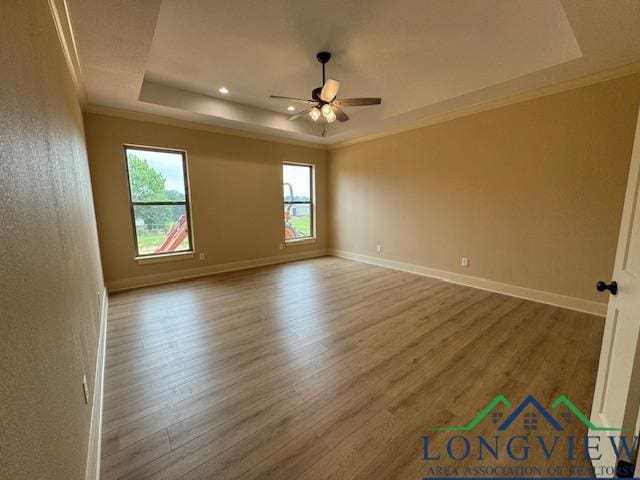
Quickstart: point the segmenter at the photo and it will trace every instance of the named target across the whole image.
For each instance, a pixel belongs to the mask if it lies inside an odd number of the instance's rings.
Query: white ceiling
[[[304,2],[297,0],[244,1],[192,0],[68,0],[89,103],[319,143],[332,144],[397,127],[479,103],[491,101],[640,60],[640,0],[400,0],[393,1],[371,0]],[[339,97],[382,96],[381,106],[346,108],[350,122],[318,125],[307,118],[288,122],[287,101],[269,99],[270,94],[309,98],[312,89],[321,85],[321,69],[314,56],[319,50],[328,50],[334,55],[327,67],[328,76],[343,81]],[[230,88],[229,96],[218,93],[219,86]]]

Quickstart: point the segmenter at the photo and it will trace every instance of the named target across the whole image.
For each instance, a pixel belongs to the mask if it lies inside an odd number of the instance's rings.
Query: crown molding
[[[585,76],[499,99],[479,103],[438,115],[433,116],[398,127],[391,128],[375,133],[333,144],[323,144],[286,138],[272,135],[256,133],[243,130],[211,125],[168,117],[160,115],[133,111],[111,107],[92,105],[84,105],[83,112],[134,120],[143,121],[215,133],[299,146],[324,150],[332,150],[389,136],[445,122],[459,118],[494,109],[603,82],[630,75],[640,73],[640,62],[635,62]]]
[[[323,150],[327,150],[328,145],[280,137],[272,135],[250,132],[242,130],[205,124],[167,117],[155,114],[138,112],[112,107],[101,106],[88,104],[83,107],[83,113],[95,114],[138,121],[142,121],[188,129],[253,139],[258,140],[292,145]]]
[[[143,121],[221,134],[325,150],[332,150],[397,134],[449,121],[462,117],[567,91],[635,74],[640,72],[640,62],[635,62],[585,76],[499,99],[479,103],[438,115],[433,116],[398,127],[391,128],[375,133],[333,144],[323,144],[292,139],[271,135],[257,133],[177,119],[154,114],[144,113],[111,107],[83,104],[83,112],[134,120]]]
[[[328,145],[328,149],[332,150],[417,129],[436,124],[442,123],[462,117],[518,103],[603,82],[630,75],[640,72],[640,61],[597,72],[593,74],[562,82],[499,99],[479,103],[445,113],[433,116],[398,127],[393,127],[379,132],[349,140]]]
[[[67,66],[72,78],[77,97],[82,108],[87,105],[87,96],[80,64],[77,47],[66,0],[48,0],[48,2],[61,46]]]

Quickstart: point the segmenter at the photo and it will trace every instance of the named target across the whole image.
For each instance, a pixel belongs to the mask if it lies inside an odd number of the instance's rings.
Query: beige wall
[[[86,372],[92,394],[99,326],[98,293],[103,287],[81,113],[46,1],[12,2],[0,2],[0,46],[0,263],[0,479],[51,479],[72,480],[84,478],[91,409],[84,401],[81,378]]]
[[[428,267],[471,275],[509,284],[605,303],[607,297],[594,292],[595,281],[611,277],[640,94],[640,75],[636,75],[549,96],[330,151],[330,214],[331,248],[376,256],[376,244],[383,244],[383,257]],[[470,257],[470,268],[459,267],[462,255]]]
[[[179,127],[93,114],[85,114],[85,123],[102,257],[107,284],[111,285],[122,280],[168,273],[178,275],[183,271],[239,261],[307,252],[327,248],[326,150],[253,139]],[[124,143],[187,150],[195,250],[206,254],[206,260],[200,261],[197,255],[192,259],[145,265],[136,264],[131,222],[123,148]],[[279,248],[283,240],[281,167],[284,161],[310,163],[316,165],[317,243]]]

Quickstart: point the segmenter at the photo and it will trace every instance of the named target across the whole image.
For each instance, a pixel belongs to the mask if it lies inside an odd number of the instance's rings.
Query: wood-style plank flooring
[[[392,479],[421,479],[435,472],[426,470],[436,464],[452,467],[467,465],[522,465],[523,461],[423,461],[423,435],[430,434],[432,450],[442,452],[452,432],[435,432],[431,427],[465,425],[499,393],[516,405],[530,393],[546,405],[563,393],[589,415],[604,319],[594,316],[333,257],[326,257],[112,294],[109,305],[102,454],[102,479]],[[488,417],[473,430],[473,435],[496,435],[495,421]],[[587,434],[583,424],[566,420],[565,433]],[[533,456],[525,464],[549,464]],[[588,467],[588,463],[577,459],[574,465]]]

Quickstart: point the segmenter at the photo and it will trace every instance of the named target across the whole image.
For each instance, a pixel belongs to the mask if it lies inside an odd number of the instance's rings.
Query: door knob
[[[613,280],[610,284],[606,284],[606,283],[602,281],[598,281],[596,285],[596,289],[600,292],[604,292],[605,290],[609,290],[609,291],[612,295],[616,295],[618,290],[617,282]]]

